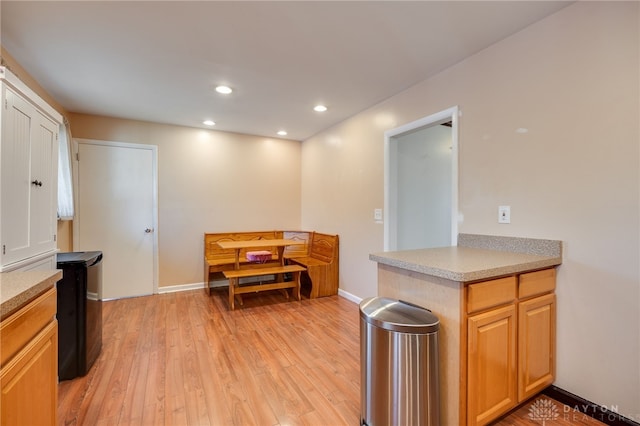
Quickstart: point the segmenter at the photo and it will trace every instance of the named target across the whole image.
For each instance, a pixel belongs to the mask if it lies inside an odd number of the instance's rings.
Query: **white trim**
[[[77,155],[79,151],[79,143],[136,149],[143,149],[152,151],[153,209],[152,215],[153,239],[153,294],[158,293],[159,262],[158,259],[158,147],[155,145],[131,143],[98,140],[78,138],[73,138],[73,149],[72,160],[74,188],[79,188],[79,175]],[[76,216],[73,222],[73,248],[79,247],[79,229],[81,217],[81,212],[76,208]],[[75,206],[78,206],[78,196],[79,191],[73,190]]]
[[[201,282],[199,283],[182,284],[176,285],[159,287],[157,293],[160,294],[170,293],[200,289],[204,291],[204,283]]]
[[[354,295],[354,294],[348,292],[342,289],[338,289],[338,294],[339,296],[344,298],[357,304],[359,304],[363,299]]]
[[[0,66],[0,80],[3,81],[26,98],[26,100],[38,108],[58,124],[63,124],[63,118],[61,114],[47,103],[47,102],[31,89],[21,80],[7,68],[3,66]]]
[[[50,257],[54,257],[53,264],[54,268],[56,262],[55,257],[59,250],[57,247],[56,249],[52,250],[32,256],[26,259],[24,259],[8,264],[4,265],[0,265],[0,272],[9,272],[17,270],[38,262],[42,260]]]
[[[384,134],[384,210],[385,214],[384,227],[384,251],[390,251],[390,215],[395,213],[391,210],[390,193],[389,195],[390,184],[390,172],[391,168],[390,159],[390,146],[392,138],[415,130],[424,127],[452,120],[452,184],[451,227],[451,244],[455,246],[457,240],[459,215],[458,208],[458,160],[459,139],[458,124],[461,113],[458,106],[455,106],[447,109],[387,131]]]

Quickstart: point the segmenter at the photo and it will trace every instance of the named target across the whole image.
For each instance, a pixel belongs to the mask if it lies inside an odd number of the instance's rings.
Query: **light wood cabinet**
[[[0,396],[0,424],[4,426],[15,425],[55,425],[57,409],[57,322],[55,318],[57,296],[55,288],[50,289],[4,320],[0,326],[0,338],[3,342],[0,352],[1,365],[0,370],[1,391]]]
[[[467,425],[484,425],[492,421],[551,384],[555,376],[555,283],[555,269],[547,269],[495,280],[471,284],[466,287],[467,315],[467,398],[466,411]]]
[[[28,264],[30,260],[37,261],[41,259],[48,253],[55,253],[57,228],[57,193],[58,139],[59,127],[62,120],[61,116],[7,70],[0,67],[2,105],[0,109],[1,136],[0,153],[1,160],[0,199],[0,236],[1,240],[0,261],[0,271],[14,270]]]
[[[562,241],[459,234],[459,246],[371,254],[370,259],[378,262],[378,296],[402,300],[430,309],[440,319],[438,372],[440,377],[440,411],[442,424],[459,426],[491,423],[553,383],[555,375],[556,267],[562,263]]]
[[[468,366],[468,378],[467,385],[469,390],[468,403],[468,425],[484,424],[513,407],[517,404],[517,387],[516,364],[517,360],[516,323],[516,306],[512,304],[469,317],[468,322],[468,350],[467,354]]]
[[[555,376],[555,312],[556,306],[554,293],[524,301],[518,304],[518,351],[519,355],[518,364],[518,398],[519,402],[523,401],[536,394],[552,383]]]

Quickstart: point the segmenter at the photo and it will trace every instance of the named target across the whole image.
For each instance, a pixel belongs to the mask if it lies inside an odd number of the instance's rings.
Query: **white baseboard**
[[[338,295],[357,304],[359,304],[362,300],[362,298],[360,298],[348,292],[341,289],[338,289]]]
[[[191,290],[200,289],[204,289],[204,283],[201,282],[199,283],[183,284],[170,286],[158,287],[158,293],[160,294]]]

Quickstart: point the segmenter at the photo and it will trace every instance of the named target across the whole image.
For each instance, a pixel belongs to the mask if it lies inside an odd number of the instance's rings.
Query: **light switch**
[[[498,223],[507,224],[511,223],[510,222],[510,206],[499,206],[498,209]]]

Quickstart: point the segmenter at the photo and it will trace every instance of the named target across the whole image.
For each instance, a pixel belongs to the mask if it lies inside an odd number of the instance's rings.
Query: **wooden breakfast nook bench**
[[[309,281],[311,285],[309,297],[314,298],[333,295],[338,293],[339,269],[339,236],[315,232],[309,232],[308,253],[301,254],[289,252],[284,254],[286,262],[290,264],[296,264],[305,267],[307,272],[304,274],[303,278]]]
[[[268,290],[285,289],[292,288],[298,300],[301,300],[300,293],[300,273],[307,269],[298,265],[286,265],[284,266],[267,267],[252,269],[240,269],[223,271],[224,276],[229,280],[229,305],[231,310],[235,310],[235,296],[238,295],[241,305],[243,304],[241,294],[250,293]],[[276,282],[239,286],[239,279],[243,278],[267,275],[274,275],[282,278],[284,274],[292,274],[292,281],[283,281],[276,279]]]
[[[264,275],[276,275],[275,281],[282,283],[284,274],[288,274],[289,270],[274,270],[265,273],[266,268],[283,268],[293,266],[303,268],[295,273],[298,290],[309,288],[309,298],[329,296],[338,294],[339,276],[339,242],[338,235],[325,234],[313,231],[273,230],[272,231],[204,233],[204,287],[207,294],[211,294],[210,280],[213,276],[217,281],[222,276],[230,282],[230,306],[234,299],[234,295],[242,295],[242,289],[247,288],[255,278]],[[271,289],[278,287],[269,283]],[[290,285],[282,289],[294,288]],[[252,289],[245,292],[257,291]],[[262,289],[269,289],[263,285]]]

